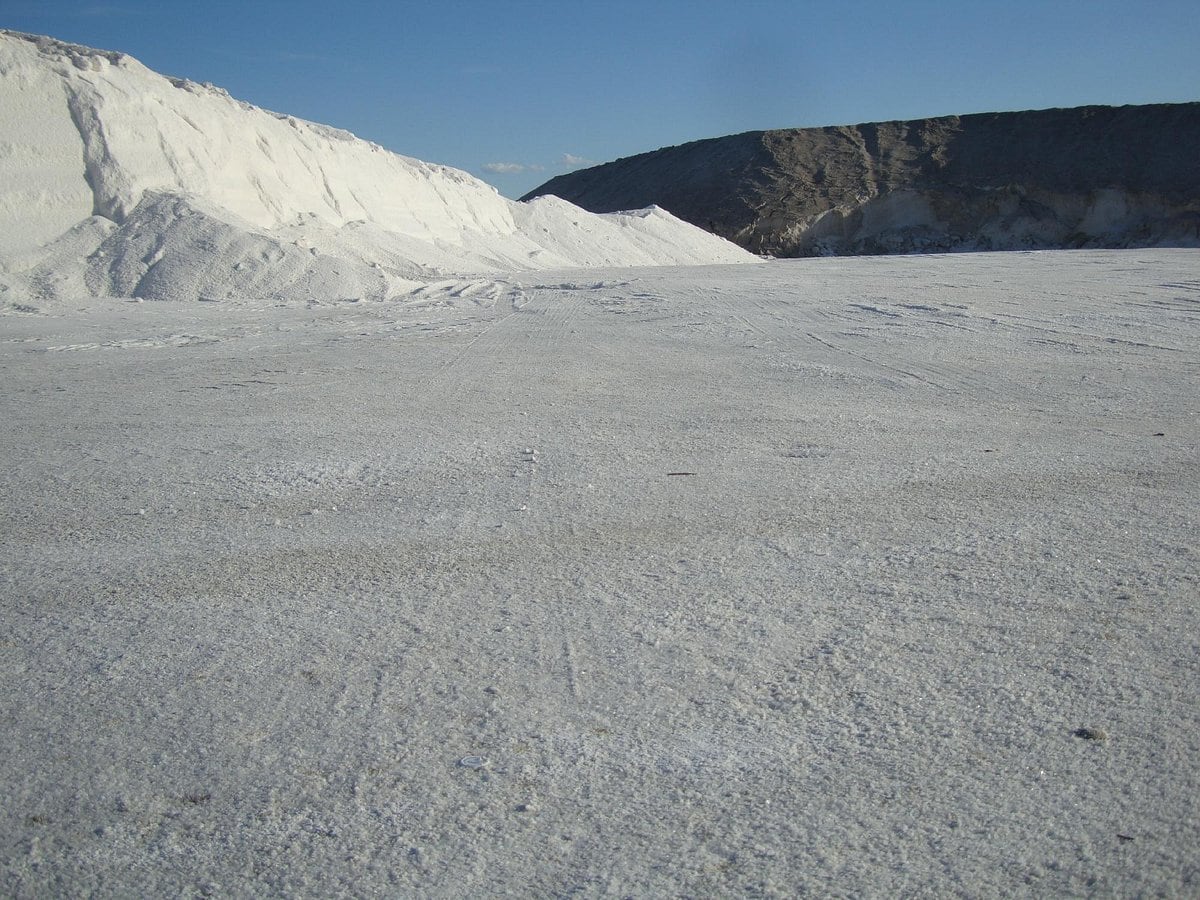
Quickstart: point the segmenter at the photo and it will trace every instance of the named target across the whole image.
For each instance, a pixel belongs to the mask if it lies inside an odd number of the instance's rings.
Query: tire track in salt
[[[907,368],[891,364],[873,355],[854,351],[819,336],[812,332],[805,332],[806,336],[814,342],[832,351],[836,354],[849,356],[866,362],[878,371],[898,376],[910,383],[915,382],[935,389],[941,392],[950,392],[951,388],[946,384],[923,376]]]
[[[590,677],[597,665],[589,649],[601,642],[595,606],[586,599],[587,585],[579,572],[566,571],[540,580],[544,593],[520,598],[521,614],[531,623],[529,641],[522,650],[530,658],[525,670],[540,674],[526,689],[535,732],[525,764],[531,773],[531,791],[538,797],[590,797],[595,791],[609,751],[600,736],[609,733],[590,706],[594,691]],[[593,303],[605,286],[601,284],[562,284],[531,288],[513,322],[521,327],[517,365],[508,373],[526,430],[520,433],[521,467],[526,482],[521,514],[514,526],[521,542],[542,545],[548,533],[575,534],[571,511],[557,495],[570,480],[567,470],[572,460],[562,458],[558,448],[564,445],[554,431],[572,414],[544,404],[541,384],[576,377],[592,350],[587,318],[602,314]],[[583,353],[563,352],[575,344]],[[559,827],[575,831],[568,821]],[[561,387],[551,394],[561,396]]]
[[[520,287],[503,282],[473,282],[448,282],[422,289],[414,294],[415,300],[410,305],[419,307],[426,306],[460,308],[460,301],[468,299],[475,310],[467,309],[468,315],[477,310],[488,310],[489,318],[481,330],[428,375],[423,384],[427,387],[443,381],[449,376],[462,368],[464,362],[487,353],[502,352],[509,349],[516,335],[506,327],[511,318],[521,310],[525,295]],[[469,376],[477,373],[478,367],[470,366],[465,374]]]

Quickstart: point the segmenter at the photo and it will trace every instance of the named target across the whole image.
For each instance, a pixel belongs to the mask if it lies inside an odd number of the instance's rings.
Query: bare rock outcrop
[[[955,250],[1200,245],[1200,102],[1116,107],[1101,106],[983,114],[831,127],[756,131],[665,148],[556,177],[522,199],[550,193],[597,213],[655,205],[758,253],[795,256]]]

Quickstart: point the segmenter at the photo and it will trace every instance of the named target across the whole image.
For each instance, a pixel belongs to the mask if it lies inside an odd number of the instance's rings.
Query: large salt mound
[[[492,187],[460,171],[397,155],[343,131],[262,110],[234,99],[217,87],[160,76],[128,56],[67,44],[47,38],[0,30],[0,100],[6,132],[0,146],[0,281],[5,306],[75,294],[183,299],[201,297],[385,297],[436,277],[514,269],[736,262],[754,257],[660,210],[597,216],[552,197],[521,205],[500,196]]]

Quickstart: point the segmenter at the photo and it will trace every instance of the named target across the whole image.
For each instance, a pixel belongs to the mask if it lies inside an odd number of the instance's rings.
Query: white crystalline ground
[[[559,200],[516,204],[466,173],[400,156],[339,130],[258,109],[210,85],[163,77],[128,56],[0,30],[0,306],[53,306],[83,296],[135,296],[147,299],[265,299],[304,303],[309,297],[384,299],[445,276],[552,267],[682,264],[753,261],[751,254],[658,210],[597,216]]]
[[[212,87],[163,78],[125,56],[0,31],[0,630],[0,891],[6,896],[397,896],[1194,895],[1200,891],[1200,639],[1198,633],[1200,253],[1183,250],[821,260],[716,266],[753,258],[659,210],[596,217],[552,197],[516,205],[463,173],[394,155],[342,132],[253,108]]]
[[[780,896],[1195,896],[1200,890],[1200,557],[1196,522],[1200,507],[1200,254],[1190,249],[810,260],[739,266],[526,273],[435,282],[397,302],[132,303],[102,298],[0,319],[0,759],[0,892],[7,896]]]

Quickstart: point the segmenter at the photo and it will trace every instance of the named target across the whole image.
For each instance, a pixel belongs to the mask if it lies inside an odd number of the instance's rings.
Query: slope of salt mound
[[[16,106],[34,116],[43,109],[44,125],[12,136],[22,155],[41,152],[45,144],[59,145],[67,135],[63,120],[73,124],[72,153],[58,152],[42,167],[42,180],[73,184],[71,209],[78,209],[78,185],[91,188],[93,212],[120,222],[149,190],[199,196],[255,226],[272,227],[310,213],[339,226],[351,220],[368,220],[396,233],[452,242],[461,241],[465,231],[511,233],[514,227],[507,202],[489,186],[461,172],[393,154],[343,131],[268,112],[234,99],[217,87],[161,76],[130,57],[8,32],[0,34],[0,69],[5,107]]]
[[[480,274],[505,269],[751,261],[754,257],[665,213],[592,215],[556,198],[543,198],[529,206],[504,199],[492,187],[462,172],[397,155],[343,131],[275,114],[238,101],[216,87],[160,76],[128,56],[61,43],[49,38],[0,31],[0,106],[13,127],[0,148],[0,303],[10,308],[84,291],[84,296],[300,298],[306,291],[336,297],[384,298],[447,275]]]
[[[36,247],[53,240],[93,213],[93,194],[84,176],[83,145],[78,128],[73,122],[61,76],[46,65],[40,64],[34,51],[25,44],[0,31],[0,113],[3,119],[0,134],[0,257]]]

